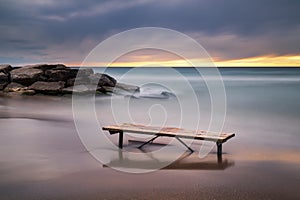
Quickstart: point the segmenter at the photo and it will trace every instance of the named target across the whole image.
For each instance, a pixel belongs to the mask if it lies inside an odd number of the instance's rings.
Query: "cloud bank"
[[[184,1],[174,0],[165,1],[145,0],[133,0],[129,1],[117,0],[89,0],[85,1],[65,0],[58,1],[52,0],[0,0],[0,62],[4,63],[57,62],[73,63],[80,62],[95,45],[113,34],[133,28],[151,26],[170,28],[187,34],[203,45],[214,58],[222,60],[235,59],[265,55],[295,55],[300,54],[300,1],[296,0],[228,0],[224,1],[200,0],[188,0]]]

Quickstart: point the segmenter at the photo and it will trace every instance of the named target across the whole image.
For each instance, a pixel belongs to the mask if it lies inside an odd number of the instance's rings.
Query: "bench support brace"
[[[138,147],[140,149],[145,145],[151,142],[152,142],[159,137],[157,134],[156,136],[149,140],[144,143]]]
[[[147,144],[150,144],[148,143],[152,142],[159,137],[160,137],[160,135],[156,135],[156,136],[147,141],[138,147],[140,149]],[[194,152],[194,150],[192,149],[181,140],[180,138],[176,137],[175,138],[188,149],[192,152]]]
[[[192,149],[181,140],[180,138],[176,137],[175,138],[188,149],[192,152],[194,152],[194,150]]]

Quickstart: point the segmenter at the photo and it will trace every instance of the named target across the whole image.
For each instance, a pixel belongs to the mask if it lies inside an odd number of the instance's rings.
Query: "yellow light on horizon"
[[[262,56],[246,58],[229,60],[219,61],[215,61],[215,65],[222,67],[300,67],[300,55],[288,55],[282,56],[269,55],[265,56]]]
[[[227,60],[221,60],[216,58],[211,61],[218,67],[300,67],[300,55],[287,55],[283,56],[269,55],[262,56],[252,57],[246,58]],[[183,59],[179,59],[154,61],[147,61],[147,59],[141,59],[141,61],[127,62],[114,62],[109,64],[105,63],[85,63],[85,65],[96,67],[102,66],[104,67],[108,66],[109,67],[162,67],[160,66],[169,67],[191,67],[193,64],[188,61]],[[198,66],[212,66],[208,59],[203,60],[197,59],[193,59],[192,62]],[[67,65],[76,66],[80,66],[82,63],[70,63]]]

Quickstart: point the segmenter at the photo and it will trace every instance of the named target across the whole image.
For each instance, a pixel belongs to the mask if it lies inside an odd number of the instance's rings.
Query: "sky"
[[[146,27],[163,27],[181,32],[191,37],[204,47],[210,55],[217,66],[300,66],[300,0],[168,0],[164,1],[148,0],[58,0],[0,0],[0,63],[8,63],[14,65],[19,65],[37,63],[64,63],[68,65],[79,65],[93,48],[102,41],[120,32],[135,28]],[[149,59],[167,63],[174,66],[179,66],[183,63],[173,56],[167,56],[156,51],[142,51],[115,62],[114,66],[131,66],[141,63],[147,64]]]

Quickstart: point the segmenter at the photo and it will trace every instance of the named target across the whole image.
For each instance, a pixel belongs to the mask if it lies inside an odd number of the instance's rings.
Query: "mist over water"
[[[244,184],[245,188],[254,188],[253,182],[261,181],[256,186],[269,185],[272,190],[264,189],[270,192],[277,188],[284,188],[293,197],[300,193],[295,188],[299,182],[300,146],[300,136],[298,128],[300,121],[300,68],[221,68],[220,72],[225,85],[227,110],[223,132],[235,132],[237,136],[224,144],[224,159],[231,163],[224,173],[211,172],[215,167],[207,167],[207,162],[215,162],[215,148],[211,151],[205,159],[199,159],[196,154],[188,157],[186,163],[201,163],[197,168],[204,168],[209,171],[193,171],[176,169],[179,165],[173,166],[174,172],[161,171],[156,173],[141,175],[145,183],[139,182],[141,177],[118,173],[108,168],[102,168],[102,164],[93,159],[89,152],[100,150],[96,148],[86,150],[80,140],[73,121],[72,102],[71,97],[38,96],[0,97],[0,187],[0,197],[6,197],[18,188],[23,188],[19,194],[11,195],[16,199],[23,195],[32,198],[37,197],[57,191],[57,185],[70,188],[55,194],[63,198],[64,191],[71,195],[75,188],[80,188],[79,182],[86,185],[86,193],[92,193],[97,190],[112,194],[107,186],[114,186],[125,190],[134,182],[138,182],[137,190],[148,190],[151,185],[156,184],[155,178],[160,180],[160,188],[169,183],[175,188],[184,188],[190,184],[209,184],[214,185],[217,177],[223,184],[236,186]],[[174,69],[182,76],[175,76],[164,68],[146,68],[130,72],[131,68],[110,68],[105,71],[120,82],[141,86],[143,95],[138,96],[114,95],[100,95],[95,98],[95,112],[100,126],[118,122],[132,122],[155,125],[178,126],[191,129],[196,125],[201,129],[208,129],[211,116],[211,97],[206,84],[196,70],[192,68],[178,68]],[[180,99],[192,101],[195,95],[197,101],[183,106],[187,112],[183,113]],[[112,144],[117,144],[117,136],[111,136],[99,128],[99,134],[104,134],[111,140]],[[135,152],[137,145],[126,141],[124,147]],[[88,115],[83,114],[79,119],[85,122],[89,122]],[[167,98],[159,98],[162,92],[171,92]],[[150,145],[146,150],[155,150],[161,146]],[[192,145],[197,151],[201,147],[201,142]],[[85,106],[85,97],[81,98],[83,105],[81,109],[84,114]],[[169,143],[167,139],[160,139],[157,143]],[[30,185],[39,191],[36,197]],[[218,77],[213,75],[207,78],[213,80]],[[265,173],[270,173],[263,180],[258,177],[264,177]],[[200,112],[199,116],[195,114],[198,108]],[[239,176],[248,177],[248,181]],[[89,181],[84,179],[85,176],[89,177]],[[175,181],[171,177],[179,177]],[[196,123],[199,117],[200,124]],[[281,191],[285,196],[287,192]],[[87,133],[90,127],[86,127]],[[204,162],[206,167],[201,166]]]
[[[221,77],[224,83],[227,100],[227,113],[224,131],[241,133],[255,138],[259,135],[263,135],[267,134],[291,136],[299,139],[300,135],[297,130],[297,125],[300,121],[300,68],[220,68]],[[203,128],[207,128],[211,110],[211,97],[206,84],[196,69],[190,68],[175,68],[186,80],[168,73],[164,68],[159,68],[154,70],[150,68],[145,68],[135,72],[130,72],[131,68],[108,68],[107,72],[123,82],[128,82],[133,84],[140,83],[140,79],[146,82],[148,80],[153,81],[162,79],[167,83],[172,84],[177,91],[173,91],[177,97],[191,98],[192,94],[187,91],[182,83],[187,81],[192,87],[197,97],[201,118],[201,124]],[[171,97],[168,101],[162,101],[166,104],[175,106],[175,99]],[[213,74],[205,77],[211,80],[220,78]],[[143,109],[143,101],[149,101],[148,99],[137,101],[141,104],[139,109]],[[296,143],[300,140],[287,140],[291,143]],[[209,71],[209,68],[200,69],[200,71]],[[196,108],[194,104],[191,104],[190,109]],[[193,111],[190,111],[190,115],[192,119]],[[168,117],[173,117],[170,111]],[[175,115],[178,114],[173,110]]]

